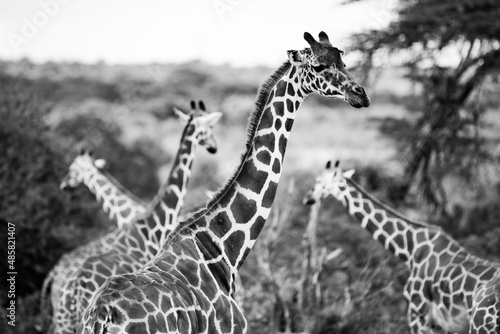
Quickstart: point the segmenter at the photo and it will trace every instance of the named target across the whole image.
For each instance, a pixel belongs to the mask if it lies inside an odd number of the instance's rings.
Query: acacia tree
[[[404,65],[408,70],[408,76],[415,82],[420,83],[422,103],[418,120],[411,131],[406,133],[404,154],[406,155],[405,172],[402,189],[405,197],[414,186],[421,188],[426,199],[442,211],[446,204],[446,196],[442,184],[443,177],[451,173],[459,173],[470,181],[476,167],[491,158],[487,150],[479,129],[486,105],[481,90],[482,84],[491,77],[495,78],[500,67],[500,0],[399,0],[397,19],[385,29],[367,31],[354,36],[354,48],[360,50],[364,54],[363,65],[373,69],[374,58],[383,53],[405,59]]]

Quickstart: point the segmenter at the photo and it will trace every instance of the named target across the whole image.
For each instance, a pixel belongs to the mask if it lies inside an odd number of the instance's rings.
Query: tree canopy
[[[373,60],[379,53],[398,55],[407,69],[411,80],[420,83],[422,102],[419,120],[414,127],[414,133],[408,137],[406,153],[407,159],[405,168],[406,174],[405,192],[408,192],[412,184],[420,184],[425,196],[432,204],[442,208],[446,205],[446,195],[440,183],[444,175],[454,172],[465,173],[468,178],[472,175],[472,167],[491,158],[479,130],[480,121],[487,105],[480,89],[489,75],[498,73],[500,63],[500,2],[492,0],[399,0],[397,10],[397,19],[389,24],[386,29],[366,31],[354,36],[354,47],[364,54],[363,65],[366,69],[373,67]]]

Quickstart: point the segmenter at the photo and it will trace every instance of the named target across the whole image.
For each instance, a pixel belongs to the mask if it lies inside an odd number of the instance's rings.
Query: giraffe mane
[[[166,242],[167,242],[177,234],[181,230],[190,225],[205,215],[209,214],[214,210],[216,205],[227,192],[241,172],[244,162],[250,153],[255,135],[266,105],[270,93],[277,83],[291,67],[291,63],[286,61],[260,86],[254,109],[250,115],[247,124],[247,139],[245,152],[241,156],[239,165],[234,173],[209,201],[208,201],[206,205],[192,214],[182,222],[180,222],[173,232],[169,236]]]
[[[367,192],[363,187],[353,180],[349,178],[345,180],[363,195],[365,196],[377,206],[382,209],[388,212],[397,218],[402,220],[411,225],[418,227],[430,228],[434,229],[443,230],[439,226],[433,225],[423,222],[413,220],[407,217],[394,209],[387,204],[383,203],[372,195]]]
[[[291,63],[288,61],[286,61],[263,83],[259,89],[257,99],[255,103],[255,110],[249,115],[249,119],[247,123],[247,133],[246,152],[242,156],[242,162],[246,158],[252,145],[255,134],[265,107],[268,101],[269,94],[276,84],[286,73],[291,67]],[[235,173],[234,177],[235,176],[239,173]]]

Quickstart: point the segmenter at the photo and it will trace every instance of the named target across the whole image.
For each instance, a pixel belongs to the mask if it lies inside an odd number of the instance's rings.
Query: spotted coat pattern
[[[485,284],[479,287],[474,297],[474,299],[470,329],[470,334],[494,334],[500,332],[500,269],[493,278]]]

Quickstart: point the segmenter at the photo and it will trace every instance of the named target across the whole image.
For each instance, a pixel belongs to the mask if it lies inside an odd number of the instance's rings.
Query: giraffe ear
[[[288,50],[287,52],[289,60],[292,65],[298,66],[302,66],[303,64],[303,58],[299,52],[300,51],[294,50]]]
[[[205,116],[206,120],[207,120],[207,124],[210,126],[212,126],[219,121],[219,120],[222,116],[222,113],[220,112],[213,112]]]
[[[182,122],[187,123],[189,122],[190,118],[189,116],[184,113],[184,112],[179,109],[175,107],[173,109],[175,114],[177,115]]]
[[[349,179],[351,179],[353,175],[355,172],[355,170],[353,169],[345,171],[342,174],[344,178]]]
[[[104,168],[106,164],[106,160],[102,159],[96,159],[94,162],[94,166],[99,169],[103,169]]]

